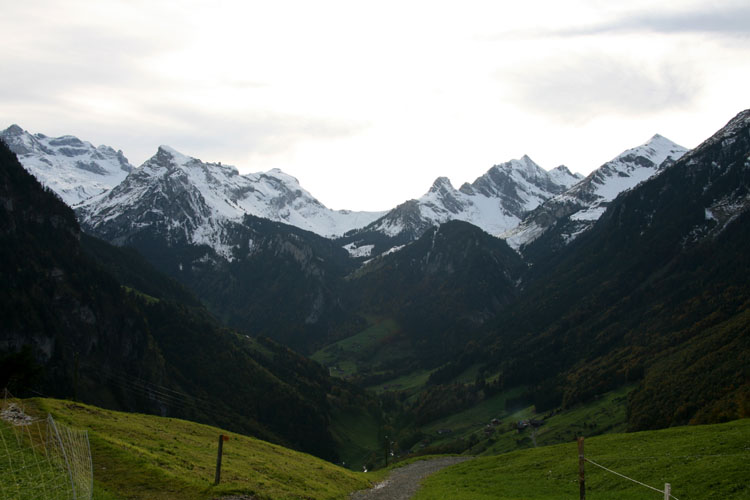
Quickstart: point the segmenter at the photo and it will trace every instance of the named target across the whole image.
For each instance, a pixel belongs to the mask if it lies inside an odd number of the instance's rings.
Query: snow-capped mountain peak
[[[357,227],[363,227],[383,213],[338,211],[328,209],[301,187],[296,179],[276,169],[263,173],[240,174],[235,167],[216,163],[207,163],[183,154],[171,147],[162,145],[152,157],[107,194],[98,198],[78,211],[86,228],[111,240],[122,244],[142,229],[166,233],[167,240],[184,242],[190,244],[208,244],[225,257],[231,259],[233,245],[226,233],[228,224],[241,222],[246,214],[296,226],[326,236],[336,236]]]
[[[561,185],[572,186],[584,178],[581,174],[573,173],[566,165],[561,165],[549,171],[549,174],[553,181]]]
[[[374,232],[383,234],[401,243],[414,240],[430,227],[452,220],[460,220],[474,224],[489,233],[497,235],[517,225],[524,214],[555,194],[560,193],[580,180],[583,176],[571,174],[568,169],[547,172],[525,155],[520,159],[516,159],[494,166],[472,183],[466,183],[456,190],[447,177],[438,177],[428,191],[421,198],[404,203],[362,230],[363,234]],[[352,240],[365,244],[357,235],[352,235]]]
[[[146,166],[172,168],[186,167],[190,164],[195,162],[195,159],[187,156],[167,145],[160,145],[157,150],[157,153],[148,161],[143,165]]]
[[[566,243],[589,228],[604,212],[607,205],[621,193],[652,177],[686,153],[687,149],[658,134],[656,134],[643,144],[625,151],[600,167],[584,179],[562,193],[550,198],[528,214],[520,224],[501,235],[511,246],[517,249],[532,242],[544,233],[558,220],[568,219],[567,227],[561,235]]]
[[[678,159],[687,152],[687,149],[680,146],[660,135],[656,134],[644,144],[627,150],[603,165],[589,176],[592,185],[583,184],[576,188],[579,192],[585,191],[600,198],[600,202],[608,202],[613,200],[620,192],[633,187],[639,183],[651,177],[664,168],[665,162],[670,163]],[[601,203],[596,204],[601,207]]]
[[[40,182],[54,191],[69,205],[73,206],[106,192],[124,179],[133,168],[123,153],[108,146],[95,147],[90,143],[69,135],[54,138],[38,133],[33,135],[14,124],[9,127],[0,134],[1,138],[17,156],[26,169],[32,173]]]
[[[428,192],[437,192],[447,190],[454,190],[453,186],[449,178],[445,177],[438,177],[434,182],[432,186]]]
[[[528,176],[528,178],[539,178],[540,176],[544,176],[547,172],[542,169],[527,155],[523,155],[521,159],[515,162],[511,162],[516,166],[521,166],[520,171]]]

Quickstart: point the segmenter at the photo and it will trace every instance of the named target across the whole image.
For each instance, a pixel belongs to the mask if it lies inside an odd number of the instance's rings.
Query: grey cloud
[[[33,44],[5,51],[0,56],[3,77],[0,81],[0,114],[11,122],[43,121],[64,122],[70,129],[62,132],[81,134],[85,140],[107,141],[112,137],[111,145],[137,157],[151,156],[158,144],[169,144],[189,155],[198,156],[201,152],[243,151],[243,155],[272,156],[288,150],[302,141],[339,138],[355,134],[369,125],[332,119],[267,112],[226,112],[210,109],[201,109],[201,103],[180,101],[178,93],[171,99],[173,86],[180,87],[181,83],[144,71],[142,61],[164,50],[170,50],[169,42],[155,38],[149,39],[118,32],[105,32],[96,27],[75,28],[57,27],[54,31],[45,32],[34,38]],[[85,96],[88,89],[106,89],[108,98],[126,104],[129,113],[119,124],[115,115],[106,117],[88,116],[75,109],[71,96]],[[218,84],[249,92],[266,87],[267,83],[245,79],[229,79]],[[206,156],[206,160],[226,161],[219,157]],[[149,130],[149,138],[142,135],[145,130]],[[97,124],[95,120],[107,120]]]
[[[588,25],[568,26],[556,29],[552,28],[509,30],[479,38],[485,41],[497,41],[527,39],[533,40],[560,37],[564,38],[571,37],[617,34],[710,34],[718,38],[733,42],[750,39],[750,5],[738,2],[726,2],[721,5],[713,4],[696,9],[677,11],[653,10],[646,12],[641,11],[623,15],[615,19]]]
[[[522,107],[563,121],[582,123],[604,113],[614,113],[622,115],[644,115],[687,105],[700,94],[701,88],[697,75],[674,62],[661,64],[651,71],[634,62],[617,59],[601,55],[548,61],[544,64],[535,64],[516,73],[497,75],[511,88],[512,96]]]
[[[565,36],[578,35],[592,35],[616,32],[642,32],[671,34],[676,33],[709,33],[717,35],[749,37],[750,33],[750,5],[737,3],[733,3],[726,5],[719,5],[713,3],[701,9],[679,12],[645,12],[634,14],[596,25],[560,30],[556,34]]]
[[[0,55],[0,65],[3,69],[3,78],[0,82],[0,99],[18,102],[25,99],[33,100],[34,105],[48,103],[77,89],[96,87],[139,89],[148,87],[150,82],[140,69],[141,61],[157,51],[169,48],[155,40],[96,27],[76,27],[56,26],[53,30],[41,31],[31,41],[25,40],[23,46],[16,47],[13,40],[9,40],[9,48]]]

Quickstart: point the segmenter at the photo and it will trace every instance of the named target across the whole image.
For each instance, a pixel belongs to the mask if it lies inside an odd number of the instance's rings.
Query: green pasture
[[[324,499],[337,500],[346,498],[351,491],[368,487],[372,476],[353,472],[320,459],[246,436],[228,432],[209,426],[176,419],[111,411],[73,402],[48,399],[26,400],[26,405],[39,414],[51,413],[56,420],[72,427],[88,429],[94,469],[95,498],[99,500],[127,499],[132,500],[205,500],[232,495],[251,495],[260,500]],[[220,485],[214,485],[219,434],[227,435],[230,439],[224,443]]]
[[[750,418],[725,424],[683,427],[627,434],[611,434],[585,439],[584,454],[586,458],[618,473],[657,489],[670,482],[672,495],[679,500],[742,500],[750,498]],[[483,457],[450,467],[426,479],[414,500],[450,499],[455,500],[551,500],[579,498],[578,465],[578,449],[575,441],[563,444]],[[591,500],[663,500],[663,494],[606,471],[588,462],[585,466],[586,499]]]

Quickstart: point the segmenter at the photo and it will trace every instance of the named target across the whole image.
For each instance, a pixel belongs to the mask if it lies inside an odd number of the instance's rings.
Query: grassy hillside
[[[340,460],[347,469],[358,471],[365,467],[372,469],[374,464],[378,463],[382,457],[382,424],[365,409],[350,408],[346,410],[333,412],[330,430],[334,440],[336,441]]]
[[[420,368],[414,360],[416,353],[410,340],[404,336],[404,332],[401,326],[393,317],[368,316],[363,329],[353,335],[323,347],[312,355],[310,358],[327,367],[331,376],[345,379],[359,386],[381,392],[388,390],[403,390],[408,387],[415,388],[423,385],[431,371]]]
[[[217,428],[175,419],[109,411],[74,402],[46,399],[34,399],[25,401],[27,411],[43,414],[49,411],[59,421],[75,427],[88,429],[91,442],[95,481],[94,500],[146,499],[162,500],[177,499],[218,499],[236,495],[251,495],[258,500],[305,499],[346,499],[351,491],[367,487],[374,481],[382,479],[384,473],[368,474],[354,473],[316,458],[248,437],[224,432]],[[655,488],[663,488],[665,482],[671,483],[673,496],[682,500],[712,499],[737,500],[747,498],[750,493],[750,418],[724,424],[683,427],[627,434],[611,434],[586,439],[585,456],[590,460]],[[427,479],[415,499],[493,500],[578,498],[578,452],[575,442],[478,458],[452,467]],[[660,494],[586,463],[587,496],[603,500],[635,500],[661,498]],[[221,432],[231,437],[224,445],[221,485],[213,486],[218,436]]]
[[[533,406],[515,403],[525,390],[518,388],[494,395],[468,408],[427,423],[420,428],[424,437],[421,445],[414,446],[413,450],[419,452],[449,452],[473,455],[494,455],[531,447],[552,445],[571,441],[580,435],[595,435],[624,432],[627,426],[626,406],[628,393],[634,387],[628,386],[601,395],[593,401],[562,411],[536,412]],[[543,423],[539,427],[527,426],[519,430],[518,423],[533,420]]]
[[[745,419],[724,424],[673,428],[664,430],[601,436],[585,440],[585,456],[601,465],[658,489],[668,483],[672,484],[672,495],[680,500],[737,500],[750,498],[750,419]],[[554,500],[579,498],[577,444],[573,443],[480,458],[454,466],[426,479],[415,500],[451,499],[456,500],[508,500],[513,499]],[[625,500],[662,499],[663,495],[586,463],[587,498],[599,500]]]
[[[377,367],[380,358],[391,360],[394,356],[398,357],[397,353],[383,353],[392,342],[393,338],[398,336],[400,332],[400,327],[393,319],[373,317],[368,319],[368,326],[358,333],[329,345],[313,354],[310,358],[321,364],[328,367],[332,375],[343,378],[349,378],[363,372],[370,372]]]
[[[32,399],[25,402],[28,407],[42,416],[48,412],[59,421],[74,427],[88,429],[94,466],[95,500],[137,499],[160,500],[201,500],[241,494],[252,495],[259,499],[345,499],[350,491],[369,487],[372,476],[352,472],[317,458],[252,438],[224,431],[217,428],[176,419],[110,411],[83,404],[51,399]],[[224,443],[221,482],[218,486],[213,486],[219,433],[231,437]]]

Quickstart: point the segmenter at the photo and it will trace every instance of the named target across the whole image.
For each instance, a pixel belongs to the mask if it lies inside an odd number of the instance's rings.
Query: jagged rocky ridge
[[[364,254],[377,254],[399,245],[414,241],[428,229],[451,220],[459,220],[471,223],[493,235],[498,235],[516,226],[524,215],[549,198],[564,191],[582,179],[581,174],[573,174],[564,165],[546,172],[526,155],[519,160],[514,160],[494,166],[472,183],[466,183],[456,190],[447,177],[439,177],[427,193],[418,199],[405,202],[364,228],[348,233],[343,240],[352,254],[363,247],[370,250]]]
[[[108,193],[80,208],[78,212],[85,228],[117,244],[125,244],[137,233],[143,231],[158,232],[169,242],[210,246],[226,259],[232,260],[232,249],[236,243],[228,241],[227,228],[232,223],[239,223],[246,214],[288,224],[326,236],[335,236],[377,218],[379,213],[329,210],[301,187],[296,179],[276,169],[265,173],[240,175],[236,168],[218,163],[207,163],[184,155],[167,146],[161,146],[156,154]]]
[[[608,203],[620,192],[651,176],[684,153],[684,149],[657,135],[644,145],[626,151],[584,179],[562,166],[547,172],[526,156],[493,167],[473,182],[455,189],[446,177],[438,178],[428,192],[418,199],[408,201],[386,213],[329,210],[302,188],[295,179],[278,170],[257,174],[240,175],[235,168],[217,163],[205,163],[164,146],[138,169],[133,169],[121,153],[104,146],[96,148],[72,136],[51,139],[41,134],[32,135],[15,125],[3,131],[3,136],[28,169],[55,191],[70,205],[77,206],[79,218],[86,229],[118,244],[126,244],[136,233],[147,231],[159,233],[168,242],[210,246],[223,258],[230,260],[237,244],[227,237],[229,223],[240,223],[247,214],[295,226],[331,238],[339,237],[339,243],[355,258],[368,258],[415,240],[429,228],[453,219],[470,222],[491,234],[505,238],[516,249],[531,243],[553,225],[558,225],[562,245],[592,225]]]
[[[72,136],[50,138],[42,134],[33,135],[14,125],[3,131],[2,136],[28,170],[78,211],[84,227],[122,245],[135,233],[151,227],[171,240],[211,245],[224,258],[231,259],[231,243],[226,241],[226,222],[241,222],[243,215],[251,215],[295,226],[333,239],[347,233],[357,233],[357,238],[342,239],[342,245],[355,257],[373,256],[373,246],[363,242],[362,235],[374,233],[390,241],[413,241],[428,228],[450,220],[464,220],[496,235],[515,225],[529,209],[581,179],[562,166],[547,173],[527,157],[497,165],[473,182],[455,189],[447,178],[438,178],[428,192],[419,199],[408,201],[390,212],[330,211],[300,186],[296,179],[276,169],[264,173],[240,175],[235,168],[217,163],[206,163],[163,146],[137,170],[132,167],[122,153],[105,146],[95,147]]]

